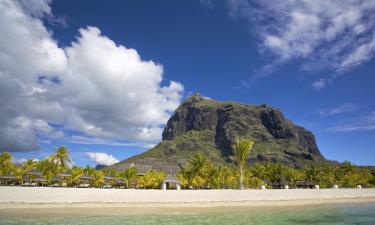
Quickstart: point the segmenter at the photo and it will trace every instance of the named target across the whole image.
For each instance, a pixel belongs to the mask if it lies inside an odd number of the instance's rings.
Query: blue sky
[[[168,117],[183,99],[196,92],[217,100],[230,100],[253,104],[268,104],[282,109],[286,117],[310,130],[315,134],[319,148],[326,158],[339,161],[348,160],[361,165],[375,165],[374,147],[375,143],[375,76],[375,32],[375,4],[371,1],[301,1],[300,5],[292,1],[208,1],[89,1],[13,1],[1,0],[0,5],[1,15],[0,25],[1,33],[9,34],[0,41],[0,86],[2,90],[0,100],[3,106],[1,110],[0,147],[10,151],[20,161],[25,158],[44,158],[57,146],[66,145],[70,150],[74,163],[81,166],[100,163],[109,164],[144,151],[161,139],[161,131]]]

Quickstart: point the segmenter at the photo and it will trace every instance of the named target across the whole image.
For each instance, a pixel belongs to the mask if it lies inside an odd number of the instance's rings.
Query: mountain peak
[[[183,164],[192,155],[199,152],[203,154],[212,161],[219,164],[231,164],[233,156],[232,146],[236,138],[245,138],[254,140],[256,143],[248,161],[249,163],[256,162],[276,162],[297,167],[302,167],[307,164],[327,162],[321,154],[316,144],[314,135],[309,131],[297,125],[285,118],[281,110],[264,104],[259,106],[253,105],[243,104],[235,102],[220,102],[206,98],[197,93],[191,96],[177,108],[173,115],[168,121],[163,131],[162,138],[162,142],[150,150],[144,153],[126,160],[127,163],[134,162],[138,160],[153,159],[152,162],[159,161],[162,163]]]

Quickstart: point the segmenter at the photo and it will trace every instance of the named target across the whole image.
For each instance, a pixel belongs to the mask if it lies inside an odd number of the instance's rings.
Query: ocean
[[[170,225],[175,224],[198,225],[211,224],[218,225],[222,224],[229,225],[235,224],[264,225],[343,225],[375,225],[375,204],[351,204],[347,205],[334,205],[312,206],[277,208],[243,208],[237,212],[232,209],[227,212],[222,210],[219,212],[206,212],[202,208],[202,212],[194,213],[174,213],[129,215],[114,214],[102,215],[85,215],[73,214],[65,215],[61,212],[57,214],[48,214],[44,215],[40,213],[36,214],[31,213],[11,212],[4,213],[0,210],[0,224],[23,224],[38,225],[42,224],[59,225],[69,224],[90,225],[123,225],[129,224],[133,225],[154,224],[158,225],[163,224]]]

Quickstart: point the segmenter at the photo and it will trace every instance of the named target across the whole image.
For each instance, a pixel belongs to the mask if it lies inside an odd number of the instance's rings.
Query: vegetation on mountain
[[[314,136],[312,133],[286,119],[280,110],[266,105],[251,105],[232,102],[219,102],[195,94],[182,103],[175,111],[173,115],[168,121],[163,131],[161,142],[151,149],[143,153],[127,159],[112,166],[114,168],[122,168],[122,164],[136,163],[141,161],[145,163],[165,165],[165,164],[186,166],[190,156],[200,153],[216,165],[230,166],[236,163],[232,146],[237,138],[254,140],[255,144],[245,164],[250,165],[256,162],[263,163],[267,162],[280,163],[291,167],[302,168],[307,165],[317,164],[322,165],[333,163],[324,158],[317,147]]]

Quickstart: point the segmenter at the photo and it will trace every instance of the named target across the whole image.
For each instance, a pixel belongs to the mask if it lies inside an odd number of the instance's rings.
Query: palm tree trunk
[[[241,164],[240,169],[240,189],[243,190],[244,189],[243,182],[243,169]]]

